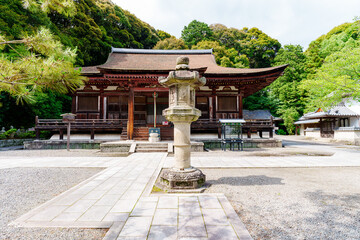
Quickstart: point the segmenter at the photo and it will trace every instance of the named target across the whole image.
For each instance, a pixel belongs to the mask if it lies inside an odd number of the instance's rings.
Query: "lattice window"
[[[237,111],[237,100],[236,96],[219,96],[218,99],[218,105],[217,110],[219,111],[223,111],[230,112]]]
[[[78,96],[78,111],[98,111],[98,97],[96,96]]]

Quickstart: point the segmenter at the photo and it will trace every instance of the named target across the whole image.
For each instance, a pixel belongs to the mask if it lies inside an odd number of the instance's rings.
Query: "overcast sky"
[[[282,45],[289,44],[299,44],[306,49],[309,43],[330,30],[334,27],[346,22],[352,22],[355,16],[360,16],[360,0],[111,0],[115,3],[134,14],[142,20],[148,23],[156,29],[163,30],[179,38],[181,34],[182,29],[195,19],[208,24],[219,23],[223,24],[228,27],[234,27],[240,29],[244,27],[256,27],[272,37],[279,40]]]

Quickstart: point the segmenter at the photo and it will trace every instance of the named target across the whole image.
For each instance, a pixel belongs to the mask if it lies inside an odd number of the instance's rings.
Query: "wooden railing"
[[[95,131],[99,132],[106,131],[121,131],[124,127],[126,129],[127,119],[75,119],[71,121],[67,121],[62,119],[38,119],[36,116],[35,125],[35,129],[37,138],[39,138],[40,132],[42,130],[50,131],[55,132],[59,132],[60,139],[63,139],[64,132],[68,131],[74,132],[72,131],[79,132],[90,132],[91,136],[91,139],[95,139],[94,138]]]
[[[121,128],[126,125],[127,119],[74,119],[76,120],[70,122],[72,128],[86,128],[84,129],[93,128]],[[44,129],[51,129],[66,128],[69,122],[68,121],[64,121],[61,119],[37,119],[36,123],[35,124],[35,128]]]
[[[270,120],[258,120],[256,121],[247,121],[244,125],[243,123],[243,127],[271,127],[273,126],[273,122]]]
[[[270,118],[269,120],[260,120],[248,121],[242,125],[242,129],[244,134],[247,134],[247,137],[250,138],[252,132],[258,132],[261,138],[263,132],[269,132],[269,135],[272,139],[273,135],[273,128],[274,130],[273,122]],[[212,130],[218,129],[218,133],[219,139],[221,136],[221,126],[218,119],[200,119],[196,121],[191,124],[192,129],[203,130],[214,129]]]
[[[198,119],[198,120],[192,123],[191,126],[192,128],[199,129],[203,129],[216,128],[220,127],[220,124],[218,120],[210,119]]]

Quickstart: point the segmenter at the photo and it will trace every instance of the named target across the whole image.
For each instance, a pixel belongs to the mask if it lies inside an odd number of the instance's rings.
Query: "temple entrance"
[[[334,119],[323,119],[320,124],[321,136],[321,137],[326,138],[332,138],[334,137],[334,133],[335,121]]]
[[[106,113],[106,119],[125,119],[127,118],[128,108],[128,96],[120,95],[117,96],[109,96],[105,98],[105,102],[107,103]]]
[[[166,96],[159,96],[158,94],[158,96],[154,98],[153,96],[149,97],[147,97],[147,125],[153,127],[155,122],[156,122],[156,126],[163,125],[163,123],[167,121],[166,120],[164,116],[162,115],[162,111],[167,108],[168,108],[168,97]],[[156,113],[154,116],[154,111],[156,111]]]

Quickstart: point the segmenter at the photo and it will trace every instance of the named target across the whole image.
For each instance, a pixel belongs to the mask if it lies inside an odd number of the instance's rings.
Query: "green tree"
[[[8,93],[12,96],[16,97],[20,100],[30,100],[34,93],[38,92],[42,92],[49,89],[63,94],[73,90],[82,85],[84,78],[80,76],[79,70],[75,70],[73,66],[76,56],[75,51],[68,48],[64,48],[60,42],[55,40],[49,30],[41,27],[36,35],[26,36],[20,40],[13,40],[7,41],[4,36],[0,36],[0,46],[7,46],[17,52],[12,46],[14,44],[24,44],[28,50],[25,54],[18,52],[18,56],[13,58],[3,54],[0,57],[0,90]]]
[[[182,39],[177,39],[176,37],[172,36],[168,38],[166,38],[163,40],[158,41],[156,45],[155,44],[154,49],[166,49],[170,50],[183,49],[188,49],[188,47],[187,47]]]
[[[241,31],[246,34],[239,33],[240,36],[246,36],[236,41],[236,48],[241,54],[245,54],[248,58],[250,62],[250,68],[258,68],[267,67],[271,66],[278,50],[280,49],[281,45],[277,40],[270,37],[257,28],[253,28],[249,29],[245,28]]]
[[[184,40],[185,44],[191,48],[192,46],[197,44],[199,42],[205,40],[212,40],[213,33],[209,26],[206,23],[195,20],[193,20],[193,21],[189,23],[189,25],[184,27],[181,34],[181,38]]]
[[[241,68],[248,67],[249,62],[246,56],[244,55],[239,56],[238,52],[233,48],[227,48],[223,46],[217,41],[203,40],[198,43],[191,48],[194,49],[213,49],[213,53],[215,57],[217,64],[218,64],[225,67],[236,67]]]
[[[336,27],[326,34],[321,36],[310,44],[309,48],[305,53],[308,59],[307,66],[308,75],[306,80],[302,81],[301,88],[309,92],[306,107],[306,111],[312,111],[320,107],[326,109],[340,102],[345,98],[350,98],[359,99],[359,74],[359,51],[360,45],[359,22],[355,21],[354,23],[346,23]]]
[[[261,90],[250,96],[245,98],[243,104],[243,108],[249,110],[268,109],[272,114],[276,114],[277,107],[278,101],[276,101],[276,99],[271,98],[271,97],[269,93],[269,87],[266,88]]]
[[[48,89],[62,93],[66,93],[73,90],[82,85],[84,78],[80,76],[79,70],[75,70],[73,66],[76,57],[75,50],[68,48],[64,48],[62,44],[56,40],[48,29],[41,27],[36,34],[32,35],[24,34],[23,39],[8,40],[4,35],[0,35],[0,49],[2,54],[0,56],[0,91],[9,93],[11,96],[15,96],[19,100],[31,101],[34,94],[38,92],[43,92]],[[74,8],[71,4],[66,1],[55,0],[49,1],[40,5],[35,1],[24,1],[24,5],[35,9],[40,7],[44,11],[48,11],[49,9],[56,10],[63,13],[72,14],[72,12],[68,11],[67,7]],[[19,52],[13,45],[21,44],[25,47]],[[8,49],[12,50],[14,55],[8,54]]]
[[[305,93],[303,89],[299,87],[301,83],[307,76],[306,66],[307,62],[307,58],[303,51],[302,47],[299,45],[286,45],[279,50],[277,55],[274,60],[274,66],[279,65],[290,64],[285,70],[283,75],[281,76],[270,85],[270,97],[278,101],[276,112],[284,121],[288,133],[292,134],[295,128],[293,122],[297,120],[296,116],[301,116],[303,113],[305,105]]]
[[[164,39],[172,37],[173,36],[168,33],[162,30],[157,30],[157,33],[160,39],[160,40],[164,40]]]
[[[325,109],[335,105],[343,100],[348,98],[356,100],[360,100],[360,41],[356,41],[353,46],[348,46],[326,57],[322,66],[320,67],[312,78],[303,81],[302,86],[305,90],[309,92],[309,97],[307,106],[307,110],[311,111],[319,107]]]
[[[34,0],[22,0],[24,7],[29,9],[34,12],[38,11],[42,11],[46,13],[50,13],[48,12],[53,11],[59,12],[59,13],[64,15],[71,16],[75,14],[76,10],[76,8],[74,4],[74,1],[70,0],[45,0],[40,1]]]
[[[248,58],[245,62],[241,61],[243,66],[254,68],[269,67],[271,66],[276,55],[278,50],[280,49],[281,45],[277,40],[272,38],[260,30],[256,28],[244,28],[240,30],[235,28],[228,28],[221,24],[214,24],[209,26],[213,32],[213,39],[218,42],[222,46],[224,46],[229,49],[233,48],[237,51],[239,55]]]
[[[293,123],[301,116],[298,111],[298,110],[293,107],[289,107],[291,108],[287,108],[278,110],[281,114],[282,118],[284,121],[284,125],[289,134],[294,134],[295,128]]]
[[[307,67],[309,74],[315,74],[318,68],[320,68],[324,62],[326,57],[337,51],[339,51],[343,48],[348,44],[352,44],[351,42],[359,39],[359,29],[358,22],[353,23],[345,23],[338,26],[334,28],[326,34],[322,35],[317,39],[310,43],[309,48],[305,52],[308,59]]]

